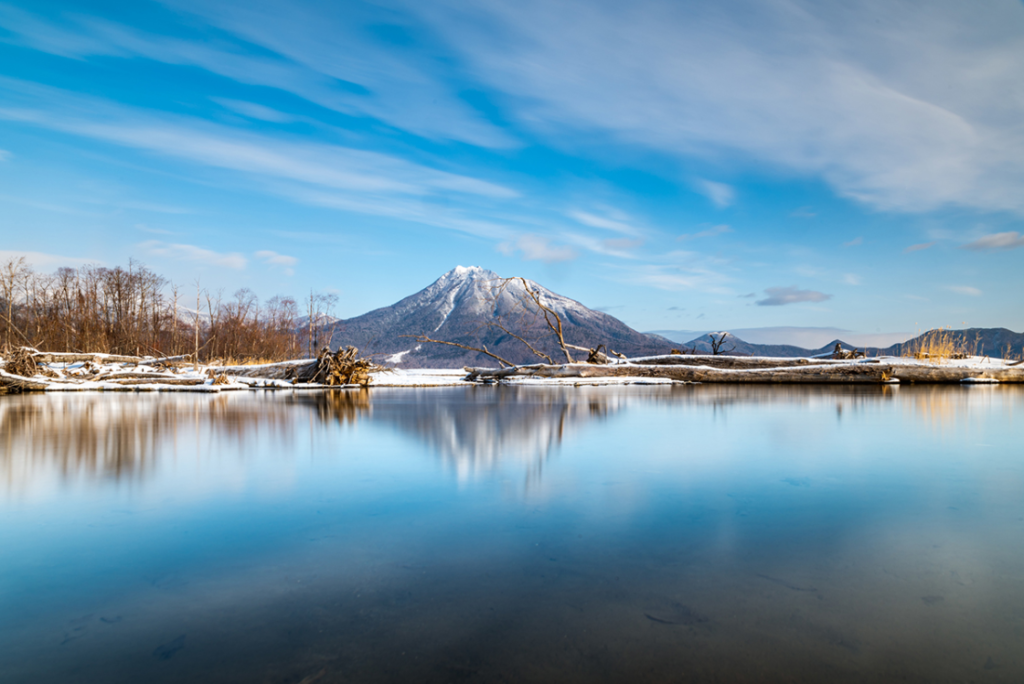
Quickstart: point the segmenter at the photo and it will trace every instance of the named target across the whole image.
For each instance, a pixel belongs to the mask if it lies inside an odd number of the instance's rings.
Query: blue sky
[[[249,287],[262,297],[332,290],[340,294],[339,316],[357,315],[417,291],[457,264],[485,266],[503,275],[524,275],[642,329],[698,330],[792,326],[840,328],[866,335],[965,325],[1024,329],[1024,126],[1024,4],[1016,0],[984,2],[614,2],[563,0],[377,3],[168,0],[164,2],[0,2],[0,258],[25,253],[40,271],[88,262],[114,266],[134,257],[188,289],[197,278],[209,289]]]

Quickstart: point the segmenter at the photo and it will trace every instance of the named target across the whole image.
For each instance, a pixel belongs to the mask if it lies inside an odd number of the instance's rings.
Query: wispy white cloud
[[[972,286],[955,286],[951,285],[944,288],[957,294],[976,297],[980,296],[983,294],[981,290]]]
[[[628,222],[628,217],[620,213],[616,216],[603,216],[588,212],[573,210],[568,212],[568,216],[583,225],[590,227],[622,233],[628,235],[637,235],[641,232]]]
[[[321,106],[350,115],[375,117],[390,125],[428,138],[456,140],[486,147],[505,147],[516,144],[510,136],[485,120],[456,96],[444,80],[430,73],[444,62],[373,39],[373,28],[387,21],[388,12],[349,4],[335,7],[306,0],[209,3],[189,0],[166,0],[166,4],[197,16],[234,36],[236,40],[194,41],[153,34],[101,18],[75,13],[58,22],[6,5],[0,5],[0,25],[12,35],[6,40],[73,59],[99,55],[126,58],[144,58],[174,65],[193,66],[247,84],[266,86],[287,91]],[[247,44],[262,47],[257,55]]]
[[[90,264],[103,263],[98,260],[80,256],[69,256],[32,251],[0,250],[0,262],[5,262],[9,260],[24,257],[26,262],[33,268],[39,271],[52,271],[64,267],[75,267]]]
[[[339,208],[373,214],[394,215],[396,206],[405,202],[457,195],[495,200],[515,199],[517,191],[486,181],[427,167],[389,155],[327,144],[292,141],[239,132],[223,126],[191,118],[157,115],[17,80],[0,78],[0,90],[6,97],[0,108],[0,119],[13,120],[201,165],[260,178],[268,188],[295,199],[318,198],[321,205],[331,201]],[[427,215],[431,207],[420,202],[419,212]]]
[[[730,226],[722,224],[714,226],[708,229],[691,234],[684,234],[679,236],[676,240],[688,240],[698,238],[712,237],[723,234],[735,232]]]
[[[708,271],[694,270],[655,264],[646,264],[635,269],[630,273],[627,282],[650,286],[658,289],[670,291],[698,291],[720,293],[725,290],[721,283],[721,279],[719,275]]]
[[[843,247],[851,247],[858,246],[863,244],[863,236],[859,236],[848,241],[843,243]]]
[[[294,275],[294,267],[299,261],[297,257],[277,253],[269,250],[262,250],[254,253],[255,257],[264,263],[273,266],[281,268],[285,275],[290,276]]]
[[[697,190],[708,198],[717,208],[724,208],[730,206],[735,201],[736,193],[735,189],[731,186],[723,183],[702,179],[698,179],[694,183]]]
[[[502,253],[509,256],[520,254],[522,259],[528,261],[535,260],[550,263],[568,261],[578,258],[577,252],[570,247],[563,245],[555,245],[546,237],[535,235],[523,235],[511,242],[506,242],[498,244],[498,250]]]
[[[150,255],[188,262],[201,265],[220,267],[238,270],[245,268],[248,260],[240,253],[220,253],[193,245],[167,243],[155,240],[139,243],[138,247]]]
[[[6,150],[0,149],[0,162],[7,161],[13,157],[12,153]]]
[[[294,266],[298,263],[298,259],[292,256],[280,254],[269,250],[262,250],[254,253],[255,257],[269,264],[273,265],[290,267]]]
[[[640,239],[622,238],[612,238],[601,241],[603,245],[610,250],[623,251],[634,249],[640,247],[644,244],[644,240]]]
[[[697,291],[710,294],[729,295],[736,294],[729,289],[730,277],[712,266],[724,264],[724,260],[696,252],[683,250],[676,250],[659,255],[659,263],[638,263],[613,267],[619,275],[614,278],[630,285],[644,285],[667,291]]]
[[[194,213],[192,209],[186,207],[149,202],[121,199],[108,199],[86,198],[81,201],[92,204],[106,205],[116,209],[126,209],[147,212],[175,215],[182,215]]]
[[[777,287],[767,288],[763,291],[768,296],[755,302],[759,306],[780,306],[793,304],[810,302],[812,303],[826,301],[832,297],[832,295],[817,291],[801,289],[795,286]]]
[[[1008,0],[985,4],[984,11],[963,2],[931,5],[925,15],[917,4],[864,0],[826,4],[811,0],[728,0],[717,3],[677,3],[652,0],[616,3],[481,0],[469,7],[455,2],[407,3],[455,47],[480,79],[509,97],[520,121],[561,144],[589,143],[600,134],[686,159],[698,157],[734,167],[773,168],[821,178],[842,194],[883,210],[928,211],[951,204],[1024,213],[1024,128],[1024,100],[1007,94],[1020,92],[1019,65],[1024,62],[1024,5]]]
[[[598,254],[632,260],[639,258],[633,251],[643,244],[643,239],[637,238],[607,239],[592,235],[568,231],[558,234],[559,239],[575,247]]]
[[[1024,246],[1024,235],[1017,232],[1002,232],[984,236],[967,244],[961,246],[961,249],[977,251],[1008,250]]]
[[[136,224],[135,227],[138,230],[142,232],[159,235],[173,235],[174,233],[168,230],[158,228],[154,228],[145,224]]]
[[[937,243],[934,241],[930,241],[930,242],[914,244],[909,246],[903,250],[905,254],[906,253],[911,253],[925,250],[929,249]]]
[[[843,281],[844,283],[849,285],[858,286],[862,284],[862,279],[859,275],[851,273],[844,274]]]
[[[232,99],[215,97],[211,99],[226,108],[245,117],[253,119],[275,123],[287,123],[295,121],[296,117],[258,103]]]

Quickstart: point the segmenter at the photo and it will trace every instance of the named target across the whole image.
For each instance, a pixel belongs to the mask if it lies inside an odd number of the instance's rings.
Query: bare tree
[[[727,332],[722,332],[718,333],[713,333],[709,334],[710,342],[713,356],[727,353],[735,350],[735,346],[733,346],[728,349],[722,349],[727,337],[731,334]]]
[[[171,283],[171,299],[162,294],[169,282],[132,259],[126,268],[89,266],[59,269],[51,275],[34,273],[20,257],[0,264],[0,345],[12,346],[27,345],[41,350],[125,354],[177,355],[190,351],[197,357],[205,350],[212,354],[281,359],[298,354],[299,344],[294,326],[297,316],[294,299],[274,298],[272,310],[261,309],[255,294],[243,288],[229,301],[222,304],[220,294],[212,295],[196,281],[196,307],[190,318],[180,318],[180,289]],[[207,312],[201,315],[204,296]]]

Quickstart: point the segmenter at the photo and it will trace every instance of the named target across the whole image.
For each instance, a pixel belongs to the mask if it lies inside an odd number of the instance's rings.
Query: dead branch
[[[716,339],[715,334],[709,334],[713,355],[724,354],[735,350],[735,346],[725,350],[722,349],[726,339],[731,334],[727,332],[721,332]]]
[[[458,347],[464,349],[484,354],[495,359],[508,368],[516,365],[487,350],[485,345],[481,348],[474,347],[455,342],[441,340],[437,340],[430,338],[426,335],[404,335],[400,337],[408,337],[413,338],[420,342],[434,343]]]
[[[511,331],[501,323],[500,324],[500,317],[498,323],[491,322],[486,325],[497,328],[501,330],[505,333],[523,343],[532,353],[541,358],[546,359],[548,363],[554,363],[550,356],[538,350],[528,341],[522,337]]]
[[[565,356],[568,363],[574,363],[564,338],[561,318],[554,310],[544,304],[541,300],[540,293],[532,289],[529,285],[526,279],[520,276],[517,276],[512,278],[504,279],[499,291],[505,288],[507,284],[515,280],[519,280],[528,296],[535,305],[542,313],[545,323],[555,336]]]

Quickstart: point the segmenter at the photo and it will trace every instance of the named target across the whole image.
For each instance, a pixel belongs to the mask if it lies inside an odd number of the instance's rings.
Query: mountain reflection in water
[[[15,492],[29,487],[33,477],[57,473],[64,479],[89,478],[144,480],[159,460],[190,444],[205,457],[216,457],[217,448],[229,445],[239,454],[255,441],[272,440],[287,446],[298,432],[308,431],[312,420],[318,429],[357,424],[360,420],[385,425],[417,440],[442,459],[461,480],[489,471],[500,463],[518,463],[528,483],[542,477],[544,463],[563,440],[635,403],[710,407],[718,414],[741,405],[834,405],[837,417],[869,404],[900,399],[912,416],[942,429],[963,416],[970,405],[986,405],[1000,388],[892,387],[706,385],[700,386],[580,387],[473,387],[446,389],[386,389],[284,394],[261,393],[221,394],[33,394],[0,399],[0,433],[4,449],[0,459],[0,477],[5,490]]]

